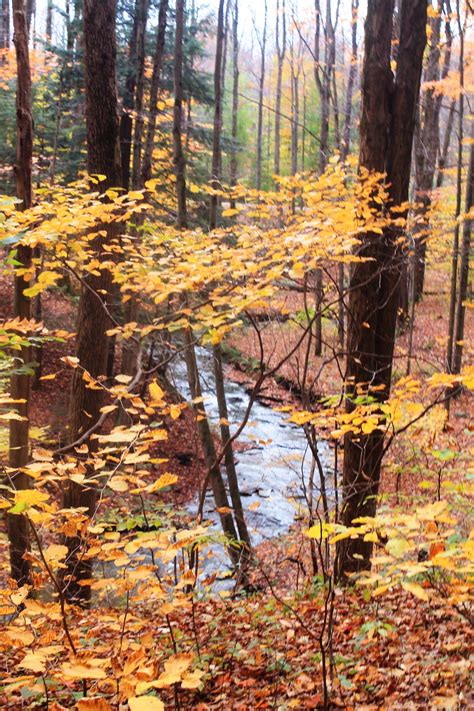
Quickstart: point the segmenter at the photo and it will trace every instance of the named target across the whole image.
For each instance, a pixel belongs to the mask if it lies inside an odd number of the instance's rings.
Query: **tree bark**
[[[239,97],[239,43],[238,38],[239,16],[239,0],[234,0],[234,10],[232,30],[232,46],[233,68],[232,103],[231,137],[230,160],[230,186],[234,188],[237,183],[238,169],[238,119]],[[235,200],[231,199],[231,208],[235,209]]]
[[[459,259],[459,244],[460,230],[459,217],[461,213],[462,199],[463,142],[464,136],[464,67],[465,39],[464,28],[461,21],[461,5],[460,0],[457,0],[457,20],[460,43],[459,72],[460,86],[460,92],[458,104],[458,126],[456,196],[455,218],[456,222],[453,239],[452,254],[450,297],[448,336],[448,340],[446,360],[448,369],[452,371],[453,365],[454,336],[457,296],[458,265]]]
[[[149,0],[139,0],[137,26],[137,41],[136,90],[134,106],[136,116],[133,143],[132,174],[132,185],[134,189],[140,187],[141,175],[142,148],[144,121],[143,106],[145,71],[145,40],[149,6]]]
[[[220,178],[222,115],[222,67],[224,32],[224,0],[219,0],[217,25],[216,44],[215,66],[214,73],[214,108],[213,131],[211,188],[218,191]],[[210,198],[209,213],[209,229],[212,230],[216,228],[217,224],[217,218],[218,198],[216,194],[212,194]]]
[[[0,49],[8,49],[10,45],[10,0],[2,0],[1,8],[0,27]]]
[[[393,13],[393,0],[369,0],[365,31],[365,52],[362,81],[362,112],[360,130],[360,166],[370,171],[386,172],[391,206],[395,207],[406,201],[408,194],[416,107],[419,92],[423,53],[426,42],[427,0],[402,0],[401,23],[396,82],[390,69]],[[400,232],[392,226],[381,236],[368,233],[362,239],[359,255],[373,260],[354,264],[352,273],[348,323],[347,408],[353,410],[358,385],[367,395],[382,401],[389,397],[397,317],[399,288],[405,250],[399,248]],[[368,435],[346,434],[344,447],[343,492],[342,522],[349,527],[358,516],[375,516],[384,442],[383,432],[379,429]],[[372,543],[357,539],[347,539],[338,543],[337,578],[343,582],[353,573],[369,568]]]
[[[107,178],[99,185],[102,190],[120,185],[120,158],[116,82],[115,0],[84,0],[85,86],[87,137],[87,166],[89,174],[103,174]],[[104,305],[96,295],[111,295],[111,274],[104,269],[99,276],[89,276],[81,291],[77,329],[76,351],[81,367],[74,371],[69,411],[69,440],[74,441],[98,420],[103,400],[101,390],[90,390],[82,377],[82,367],[94,378],[102,378],[106,372],[108,345],[106,331],[111,325]],[[91,577],[92,563],[83,559],[84,541],[79,537],[68,537],[65,542],[69,549],[65,579],[65,593],[68,599],[86,604],[90,597],[90,587],[79,583]],[[65,508],[86,507],[91,515],[96,511],[96,490],[71,482],[64,489],[63,504]],[[99,260],[106,257],[102,247],[114,238],[116,228],[108,224],[105,237],[95,239],[92,246]],[[91,450],[94,446],[95,439],[88,443]]]
[[[428,87],[425,91],[423,97],[423,106],[419,140],[417,140],[415,200],[417,204],[417,213],[416,232],[422,232],[415,240],[415,259],[414,288],[415,300],[419,301],[423,294],[425,270],[426,250],[426,240],[429,223],[428,213],[431,205],[431,193],[433,186],[439,149],[439,125],[442,95],[436,95],[434,87]],[[430,19],[431,36],[430,47],[425,74],[425,82],[431,83],[447,76],[450,64],[452,38],[451,31],[447,32],[448,39],[443,69],[440,77],[440,61],[441,57],[440,42],[442,17],[440,12]]]
[[[456,310],[454,347],[452,372],[457,374],[461,372],[463,350],[465,315],[469,274],[471,242],[472,219],[464,219],[463,232],[461,245],[459,271],[460,276]],[[466,186],[465,207],[465,212],[466,216],[472,210],[474,193],[474,122],[471,118],[471,137],[469,167]]]
[[[157,103],[158,99],[165,48],[166,29],[169,0],[161,0],[159,10],[158,24],[156,33],[156,37],[150,93],[148,123],[142,166],[142,182],[143,184],[152,177],[152,159],[158,111]]]
[[[16,191],[22,209],[29,209],[32,204],[32,157],[33,133],[31,78],[28,44],[28,31],[24,0],[13,0],[13,22],[17,67],[17,85],[16,106],[17,128],[15,175]],[[22,401],[17,406],[18,414],[25,419],[20,421],[10,420],[9,449],[9,466],[16,471],[9,477],[16,490],[26,489],[30,487],[30,478],[20,470],[29,462],[29,422],[30,378],[29,374],[16,372],[11,379],[11,395],[13,399]],[[29,561],[24,560],[24,555],[29,549],[28,520],[22,515],[8,514],[8,531],[10,546],[10,556],[11,574],[20,586],[30,581],[31,567]],[[22,277],[15,276],[14,285],[14,316],[22,319],[31,320],[31,300],[22,293],[27,285]],[[16,259],[26,268],[31,267],[32,249],[26,246],[18,246]],[[23,345],[15,368],[25,366],[31,361],[31,348]]]
[[[280,0],[277,0],[276,13],[276,37],[277,59],[277,77],[275,103],[275,127],[274,150],[274,172],[276,176],[281,175],[280,157],[281,159],[281,113],[283,68],[286,52],[287,35],[286,20],[286,1],[282,0],[280,8]],[[281,24],[281,35],[280,32],[280,22]]]
[[[177,202],[177,225],[179,229],[187,229],[186,183],[185,173],[186,167],[186,163],[182,143],[183,67],[183,42],[184,20],[184,4],[185,0],[176,0],[176,20],[175,43],[174,70],[174,100],[173,123],[173,142],[174,150],[173,157],[176,180]]]
[[[51,42],[52,37],[53,15],[53,0],[48,0],[47,4],[46,25],[46,37],[48,42]]]
[[[261,190],[262,174],[262,153],[263,131],[263,104],[265,80],[266,56],[267,27],[268,7],[267,0],[264,0],[264,21],[261,41],[257,34],[257,38],[260,48],[261,55],[260,60],[260,72],[258,86],[258,108],[257,131],[256,156],[256,189]]]

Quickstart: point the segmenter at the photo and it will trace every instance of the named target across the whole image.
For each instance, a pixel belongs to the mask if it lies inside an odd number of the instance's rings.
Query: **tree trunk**
[[[369,0],[365,32],[365,52],[362,83],[362,112],[360,130],[360,166],[371,171],[386,172],[391,204],[394,208],[407,200],[416,109],[420,83],[423,53],[426,42],[427,0],[402,0],[400,38],[395,84],[390,66],[393,13],[393,0]],[[389,227],[382,236],[367,233],[362,239],[359,255],[372,261],[356,263],[353,268],[348,316],[348,348],[347,381],[351,383],[347,392],[347,407],[350,412],[355,406],[353,400],[358,387],[365,386],[367,395],[382,401],[389,397],[398,305],[398,294],[404,255],[398,244],[401,236],[399,230]],[[358,516],[375,516],[384,441],[382,429],[367,435],[346,434],[345,439],[342,522],[349,527]],[[351,574],[370,567],[372,543],[357,539],[348,539],[337,543],[337,578],[345,582]]]
[[[10,45],[10,0],[2,0],[1,8],[0,27],[0,49],[8,49]]]
[[[440,153],[438,164],[438,173],[436,183],[436,188],[438,189],[442,187],[444,180],[444,173],[447,161],[450,145],[456,109],[456,100],[453,100],[450,105],[443,143],[443,147]]]
[[[31,79],[28,45],[28,34],[24,0],[13,0],[13,21],[17,68],[17,85],[16,106],[17,128],[15,173],[16,193],[23,210],[32,206],[32,156],[33,134]],[[11,379],[11,395],[13,399],[22,401],[17,406],[18,414],[25,419],[20,421],[10,420],[9,451],[9,466],[16,471],[9,476],[16,490],[29,488],[31,479],[19,470],[27,465],[29,456],[29,422],[30,376],[26,374],[14,373]],[[22,557],[29,549],[28,520],[22,515],[9,514],[8,519],[8,533],[10,545],[11,576],[21,585],[29,582],[31,571],[30,563]],[[31,320],[31,301],[23,292],[26,285],[23,277],[15,276],[14,285],[14,317]],[[31,266],[32,252],[30,247],[18,246],[16,259],[26,268]],[[16,365],[17,369],[27,365],[31,359],[31,348],[23,345]]]
[[[177,202],[177,224],[179,229],[187,229],[186,184],[185,173],[186,163],[182,145],[182,116],[183,94],[183,41],[184,19],[184,4],[185,0],[176,0],[176,20],[175,43],[174,72],[174,100],[173,123],[173,140],[174,152],[173,157],[176,180]]]
[[[224,458],[225,465],[229,487],[229,491],[232,503],[237,529],[240,540],[244,545],[247,558],[251,548],[251,542],[249,533],[246,524],[239,487],[233,448],[231,444],[226,446],[231,436],[230,428],[228,423],[229,419],[225,390],[222,357],[222,353],[220,345],[216,345],[213,349],[215,382],[220,422],[220,429],[222,446],[226,447]]]
[[[281,9],[280,6],[280,0],[277,0],[276,13],[276,37],[277,59],[277,77],[275,103],[275,127],[274,150],[274,172],[276,176],[281,174],[280,158],[281,156],[281,113],[283,68],[286,52],[287,31],[286,28],[286,0],[282,0]],[[282,30],[280,36],[280,21]]]
[[[233,62],[232,110],[231,140],[230,157],[230,186],[233,187],[237,184],[238,166],[238,159],[237,155],[238,149],[238,118],[239,96],[239,54],[238,31],[239,10],[238,5],[239,0],[234,0],[234,9],[232,34]],[[231,200],[231,208],[235,209],[235,200]]]
[[[135,94],[137,71],[137,32],[138,26],[139,4],[140,0],[135,1],[132,27],[128,45],[128,65],[120,119],[119,134],[121,161],[121,185],[126,191],[130,190],[132,141],[133,127],[133,121],[132,116],[134,108]]]
[[[84,0],[85,86],[87,137],[87,167],[90,174],[102,174],[107,177],[100,185],[101,191],[120,184],[120,163],[116,84],[115,0]],[[106,331],[111,325],[105,309],[96,294],[111,295],[111,274],[103,270],[100,275],[87,277],[87,286],[82,287],[78,315],[76,353],[81,366],[95,379],[105,375],[107,362],[108,342]],[[101,391],[88,388],[82,377],[82,370],[78,368],[74,372],[69,412],[69,441],[73,442],[93,425],[99,418],[103,399]],[[65,593],[68,599],[85,604],[90,598],[90,586],[80,585],[80,581],[91,577],[92,562],[83,558],[84,542],[80,537],[68,537],[65,542],[69,549],[65,579]],[[63,504],[65,508],[86,507],[91,515],[96,511],[96,489],[83,487],[71,481],[64,491]],[[105,237],[96,238],[92,244],[99,260],[106,257],[102,247],[115,236],[115,226],[107,225]],[[95,439],[89,442],[89,449],[93,448]]]
[[[206,464],[210,472],[210,482],[223,531],[229,542],[228,550],[230,558],[235,565],[239,564],[239,553],[234,544],[238,539],[237,533],[232,515],[229,508],[229,503],[220,467],[215,465],[216,457],[216,452],[213,438],[202,397],[202,392],[192,333],[188,327],[185,332],[185,353],[188,381],[191,394],[193,400],[199,400],[198,404],[192,404],[197,416],[197,424],[199,436]]]
[[[48,42],[51,42],[52,37],[53,15],[53,0],[48,0],[47,4],[46,25],[46,37]]]
[[[268,7],[267,0],[264,0],[264,17],[263,32],[261,40],[257,37],[259,44],[261,53],[259,82],[258,91],[258,109],[257,132],[256,155],[256,189],[261,190],[262,172],[262,150],[263,128],[263,105],[265,78],[266,54],[267,26]]]
[[[145,71],[145,39],[149,5],[149,0],[139,0],[137,26],[137,40],[136,91],[134,104],[134,108],[136,117],[133,141],[132,178],[132,184],[133,188],[140,188],[143,131],[144,123],[143,106]]]
[[[166,28],[169,0],[161,0],[159,10],[158,24],[156,33],[156,37],[150,93],[148,123],[142,166],[142,182],[143,184],[152,177],[152,159],[158,111],[157,105],[165,47]]]
[[[468,286],[470,259],[472,219],[464,219],[461,247],[459,270],[460,275],[456,311],[454,348],[452,372],[457,374],[461,372],[463,349],[465,315]],[[470,155],[469,166],[466,186],[465,207],[465,213],[467,215],[472,210],[474,193],[474,122],[471,118],[471,132]]]
[[[461,10],[461,5],[460,0],[457,0],[457,16],[460,44],[459,73],[460,85],[460,92],[458,104],[458,144],[456,190],[456,199],[455,218],[456,222],[453,239],[452,256],[450,298],[447,354],[446,359],[448,369],[451,371],[453,366],[453,358],[454,336],[457,296],[458,265],[459,259],[459,243],[460,229],[459,218],[461,213],[462,203],[462,181],[463,159],[464,119],[464,64],[465,36],[460,14]]]
[[[419,301],[422,297],[424,285],[427,232],[429,228],[429,221],[428,214],[431,203],[431,193],[433,186],[439,149],[439,124],[442,95],[436,95],[434,88],[429,87],[424,93],[422,116],[419,139],[417,142],[415,200],[417,204],[417,213],[416,232],[422,232],[415,240],[415,261],[414,286],[415,300]],[[428,83],[440,81],[440,56],[441,12],[430,19],[431,36],[430,41],[430,48],[424,80]],[[449,30],[443,70],[441,78],[445,78],[449,72],[452,38]]]
[[[350,151],[352,108],[353,97],[355,82],[357,74],[358,50],[357,36],[359,0],[352,0],[351,5],[351,60],[348,79],[345,103],[344,122],[341,155],[343,162],[347,157]]]
[[[220,173],[221,135],[222,127],[222,64],[224,33],[224,0],[219,0],[216,42],[216,49],[214,79],[214,109],[213,132],[212,161],[211,187],[215,190],[219,189]],[[214,193],[210,198],[209,215],[209,229],[212,230],[216,228],[217,224],[217,217],[218,197]]]

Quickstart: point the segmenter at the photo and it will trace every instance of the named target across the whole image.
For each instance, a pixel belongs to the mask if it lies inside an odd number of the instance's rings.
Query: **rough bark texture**
[[[219,188],[222,120],[222,66],[224,34],[224,0],[220,0],[218,8],[214,78],[214,108],[213,131],[211,186],[216,190]],[[217,217],[218,199],[217,195],[211,195],[209,210],[209,227],[212,231],[217,225]]]
[[[52,23],[53,15],[53,0],[48,0],[47,6],[46,25],[46,38],[50,43],[52,36],[52,31],[53,21]]]
[[[393,0],[369,0],[365,32],[365,52],[362,82],[362,113],[360,131],[360,166],[371,171],[386,172],[392,206],[396,206],[407,200],[416,107],[419,91],[423,53],[426,41],[427,0],[402,0],[401,23],[396,82],[390,69],[393,8]],[[404,254],[397,244],[401,234],[391,227],[381,237],[370,233],[363,237],[359,255],[374,260],[353,265],[348,319],[349,323],[347,376],[350,383],[347,395],[347,409],[352,410],[356,384],[363,385],[368,395],[383,400],[387,398],[390,390],[399,290]],[[384,440],[382,430],[377,430],[369,435],[345,435],[342,522],[348,526],[359,516],[375,515]],[[344,581],[350,574],[369,567],[372,544],[358,539],[349,539],[338,543],[338,577]]]
[[[165,47],[166,28],[169,0],[161,0],[159,10],[158,24],[156,34],[156,38],[150,92],[148,123],[145,145],[142,164],[142,182],[143,184],[152,177],[152,158],[158,111],[157,105],[161,76]]]
[[[176,0],[176,20],[175,43],[174,70],[174,100],[173,123],[173,142],[174,152],[173,157],[176,180],[177,201],[178,205],[177,224],[179,229],[187,229],[186,183],[185,173],[186,165],[182,142],[183,88],[183,42],[184,20],[184,0]]]
[[[87,165],[89,174],[103,174],[107,179],[100,184],[102,190],[120,183],[120,163],[116,85],[115,0],[84,0],[85,83],[87,138]],[[103,304],[97,294],[111,294],[111,274],[103,270],[101,275],[88,277],[88,288],[82,287],[78,315],[76,353],[82,367],[94,378],[104,377],[107,362],[108,342],[106,331],[111,325]],[[87,388],[82,376],[82,370],[78,368],[74,373],[69,410],[69,440],[74,441],[94,424],[99,417],[102,404],[101,391]],[[65,592],[68,598],[84,602],[90,597],[89,586],[79,586],[79,581],[91,576],[91,563],[81,560],[83,544],[80,538],[68,538],[67,543],[69,550]],[[72,482],[64,491],[63,506],[68,507],[86,506],[90,514],[94,512],[96,500],[96,489],[86,489]],[[115,235],[114,228],[109,226],[106,237],[97,240],[92,244],[100,261],[104,241],[110,241]]]
[[[16,192],[24,210],[32,205],[32,154],[33,134],[31,79],[28,45],[28,34],[24,0],[13,0],[13,21],[17,68],[17,93],[16,100],[17,122],[17,138],[15,172]],[[29,451],[29,423],[28,416],[30,393],[30,375],[15,373],[11,380],[11,395],[14,399],[23,400],[17,407],[19,414],[26,419],[21,421],[11,420],[10,425],[9,450],[9,466],[16,471],[9,476],[16,490],[29,488],[31,479],[19,470],[28,463]],[[11,575],[21,585],[29,581],[31,571],[29,562],[23,559],[24,554],[29,548],[28,521],[23,515],[8,515],[8,532],[10,544],[10,553]],[[29,298],[24,296],[23,291],[27,285],[22,277],[16,276],[14,284],[14,316],[29,320],[31,316],[31,303]],[[20,246],[17,252],[17,260],[27,267],[31,265],[32,251],[30,247]],[[22,347],[19,358],[16,364],[18,368],[29,363],[31,359],[30,347]]]

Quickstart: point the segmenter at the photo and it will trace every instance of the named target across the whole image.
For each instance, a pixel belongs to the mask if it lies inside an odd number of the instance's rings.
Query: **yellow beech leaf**
[[[159,699],[155,697],[149,696],[142,696],[140,697],[133,697],[128,699],[128,704],[131,711],[164,711],[165,708],[163,702]]]
[[[230,208],[223,211],[222,214],[223,217],[232,217],[238,214],[239,214],[239,210],[234,208]]]
[[[68,549],[66,546],[57,544],[51,544],[44,552],[45,556],[48,561],[58,561],[62,560],[66,557],[68,553]]]
[[[179,653],[181,654],[174,655],[165,661],[165,670],[159,677],[157,681],[157,688],[165,688],[174,684],[180,681],[183,675],[187,670],[193,661],[193,654]]]
[[[31,671],[41,673],[45,671],[46,665],[46,660],[44,656],[38,653],[28,653],[22,660],[19,664],[20,667],[27,669]]]
[[[105,679],[107,675],[103,669],[98,668],[79,663],[75,664],[66,663],[62,665],[62,672],[65,677],[71,679]]]
[[[164,392],[158,384],[156,380],[155,380],[150,383],[149,388],[150,395],[153,401],[159,401],[163,400],[164,396]]]
[[[159,490],[172,485],[178,481],[178,476],[168,472],[166,472],[158,478],[155,482],[146,488],[147,493],[153,493]]]
[[[26,489],[15,492],[14,506],[8,511],[11,513],[19,514],[36,505],[48,501],[49,495],[40,491],[32,489]]]
[[[111,711],[113,707],[107,700],[102,697],[92,697],[88,698],[79,699],[76,707],[78,711]]]
[[[404,589],[420,599],[425,601],[429,601],[429,596],[426,590],[420,585],[415,583],[405,582],[403,581],[401,584]]]
[[[202,681],[202,676],[204,675],[204,671],[200,670],[194,670],[193,672],[188,672],[183,676],[182,680],[181,685],[183,689],[196,689],[201,685]]]
[[[108,483],[108,487],[114,491],[119,492],[124,492],[128,491],[129,486],[127,481],[119,477],[113,477]]]

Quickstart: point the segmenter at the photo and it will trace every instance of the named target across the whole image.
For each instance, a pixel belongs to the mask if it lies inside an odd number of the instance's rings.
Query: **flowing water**
[[[249,421],[238,441],[244,446],[243,450],[235,452],[240,491],[247,524],[254,546],[286,533],[294,522],[300,508],[305,509],[305,486],[308,482],[312,458],[303,429],[287,421],[287,415],[263,404],[257,400],[253,405]],[[207,415],[212,425],[218,428],[219,418],[213,371],[212,353],[204,348],[197,348],[196,353]],[[235,431],[244,417],[249,401],[249,394],[243,385],[226,379],[225,384],[231,432]],[[172,381],[185,398],[191,398],[187,381],[185,364],[181,361],[173,364],[168,374]],[[323,440],[318,445],[318,453],[327,477],[327,490],[332,491],[333,459],[332,452],[327,442]],[[228,560],[222,546],[214,544],[212,557],[204,565],[204,572],[225,568]],[[220,533],[219,516],[215,509],[212,493],[208,491],[205,501],[204,518],[212,521],[212,529]],[[197,513],[198,500],[196,499],[187,507],[191,514]],[[319,492],[318,485],[319,479],[316,472],[314,497],[316,501]]]

